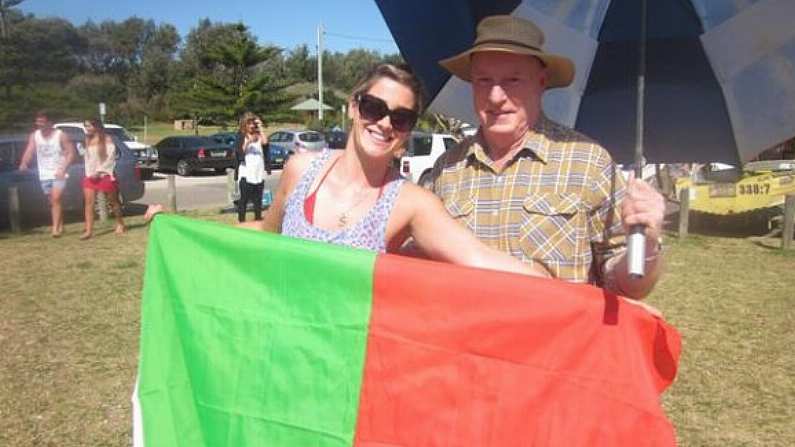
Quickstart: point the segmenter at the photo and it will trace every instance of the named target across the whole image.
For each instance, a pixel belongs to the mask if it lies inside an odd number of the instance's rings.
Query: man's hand
[[[54,173],[56,179],[61,180],[65,179],[65,169],[61,167],[60,167],[55,171],[55,175]]]
[[[657,192],[654,188],[642,180],[634,179],[634,173],[631,173],[629,179],[627,187],[627,193],[622,202],[621,209],[623,227],[628,231],[630,226],[640,224],[644,225],[646,228],[645,234],[648,240],[656,242],[661,233],[665,208],[665,202],[663,196]]]

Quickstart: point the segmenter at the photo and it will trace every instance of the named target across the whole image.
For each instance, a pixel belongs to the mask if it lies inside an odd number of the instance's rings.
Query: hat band
[[[479,41],[475,43],[475,46],[479,46],[487,44],[504,44],[523,47],[534,51],[543,52],[543,50],[537,47],[525,44],[520,42],[508,40],[492,39],[488,39],[490,40]]]

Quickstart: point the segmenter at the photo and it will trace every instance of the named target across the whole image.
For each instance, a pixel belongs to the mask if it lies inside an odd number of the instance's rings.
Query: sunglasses
[[[400,132],[409,132],[414,126],[418,118],[417,112],[413,110],[401,107],[393,110],[389,109],[385,101],[369,94],[359,94],[356,99],[360,116],[365,120],[375,122],[379,121],[388,115],[392,126],[396,130]]]

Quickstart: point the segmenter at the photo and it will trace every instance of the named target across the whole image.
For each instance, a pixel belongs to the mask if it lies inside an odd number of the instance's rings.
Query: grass
[[[140,297],[147,232],[139,217],[128,218],[130,232],[121,236],[114,235],[110,224],[100,227],[94,240],[79,242],[81,224],[68,224],[66,236],[56,240],[49,238],[46,228],[37,228],[21,236],[0,233],[3,285],[0,325],[0,445],[128,446],[131,435],[130,396],[136,371]],[[778,241],[693,235],[684,241],[668,240],[667,273],[650,299],[683,334],[684,349],[677,381],[662,399],[667,412],[674,423],[682,446],[724,445],[729,446],[795,446],[795,383],[795,336],[793,332],[795,288],[795,250],[785,253],[771,247]],[[235,217],[208,211],[188,214],[195,217],[231,223]]]
[[[173,123],[157,122],[147,124],[146,135],[144,139],[144,127],[131,127],[127,130],[132,134],[138,137],[138,140],[146,143],[152,145],[156,143],[167,136],[192,135],[197,133],[192,129],[175,129]],[[222,131],[235,131],[236,127],[223,128],[219,126],[199,126],[197,134],[205,136]],[[265,134],[268,135],[278,129],[290,127],[293,128],[303,128],[304,124],[286,123],[269,123],[265,130]]]

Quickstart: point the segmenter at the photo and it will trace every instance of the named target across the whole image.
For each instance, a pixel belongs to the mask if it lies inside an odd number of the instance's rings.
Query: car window
[[[271,142],[280,142],[281,134],[283,133],[279,132],[275,132],[268,137],[268,141]]]
[[[319,133],[315,132],[305,132],[299,134],[298,137],[301,141],[306,142],[314,142],[323,141],[323,135]]]
[[[58,128],[63,131],[69,138],[73,142],[79,142],[81,143],[85,141],[85,132],[81,128],[70,126],[62,126]]]
[[[121,128],[105,128],[105,132],[110,135],[114,136],[124,142],[130,142],[135,141],[133,137],[126,133],[125,129]]]
[[[175,142],[173,138],[165,138],[156,144],[155,146],[160,150],[168,148],[175,146]]]
[[[419,136],[412,136],[412,143],[410,146],[408,155],[413,156],[422,156],[431,154],[432,142],[432,135],[421,135]]]
[[[445,150],[449,150],[455,147],[457,143],[455,139],[448,137],[444,137],[443,140],[445,148]]]

